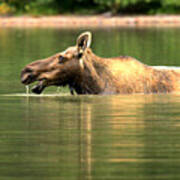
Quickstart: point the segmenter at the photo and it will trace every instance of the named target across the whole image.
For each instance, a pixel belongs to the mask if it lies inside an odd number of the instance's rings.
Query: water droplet
[[[26,94],[29,94],[29,85],[24,86],[26,87]]]

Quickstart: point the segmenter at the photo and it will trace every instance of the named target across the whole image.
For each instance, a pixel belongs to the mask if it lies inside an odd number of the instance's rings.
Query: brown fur
[[[168,93],[174,91],[180,91],[180,71],[168,70],[158,70],[150,66],[145,65],[141,63],[135,59],[131,57],[125,57],[107,58],[101,58],[94,55],[90,49],[87,49],[86,53],[85,53],[83,61],[85,65],[84,73],[82,77],[82,88],[86,90],[86,86],[88,87],[95,88],[95,90],[92,90],[92,94],[97,93],[97,94],[102,93],[114,94],[119,93],[123,94],[138,93]],[[94,82],[94,86],[91,85],[92,82]]]
[[[23,84],[29,84],[35,81],[39,81],[39,83],[33,88],[33,92],[37,93],[41,93],[45,87],[54,85],[57,86],[62,86],[69,85],[72,95],[74,90],[78,94],[120,94],[143,93],[161,93],[180,92],[180,70],[166,69],[158,69],[144,64],[131,57],[126,56],[122,56],[114,58],[103,58],[96,56],[90,49],[84,45],[90,44],[87,38],[89,34],[84,34],[80,36],[77,42],[77,46],[71,47],[64,52],[59,53],[55,55],[44,60],[36,61],[26,66],[23,70],[21,74],[21,79]]]

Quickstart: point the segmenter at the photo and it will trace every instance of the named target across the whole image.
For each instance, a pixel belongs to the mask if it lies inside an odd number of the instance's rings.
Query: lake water
[[[25,88],[20,82],[20,72],[24,65],[34,60],[44,58],[64,49],[69,46],[74,44],[77,36],[83,29],[31,29],[0,29],[0,148],[0,180],[86,180],[176,180],[180,180],[180,95],[176,94],[144,95],[90,96],[70,96],[66,89],[62,89],[57,94],[57,88],[46,88],[44,95],[25,95]],[[124,55],[129,55],[135,57],[145,63],[151,65],[157,65],[180,66],[180,29],[176,28],[148,28],[142,29],[125,28],[121,29],[91,29],[94,34],[92,48],[96,54],[106,57]]]

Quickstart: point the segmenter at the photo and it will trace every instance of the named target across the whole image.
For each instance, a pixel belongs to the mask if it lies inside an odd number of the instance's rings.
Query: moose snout
[[[35,75],[34,75],[32,70],[28,68],[24,68],[21,73],[21,81],[22,83],[27,85],[28,84],[33,83],[31,82],[35,81]]]

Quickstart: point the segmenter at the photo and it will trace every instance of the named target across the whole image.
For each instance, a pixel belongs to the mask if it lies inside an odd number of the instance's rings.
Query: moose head
[[[71,84],[76,81],[74,80],[80,78],[81,78],[80,75],[83,68],[83,57],[85,53],[90,46],[91,42],[91,33],[89,32],[83,32],[77,39],[76,45],[68,48],[64,51],[42,60],[38,60],[29,64],[24,67],[21,73],[21,82],[26,85],[28,85],[32,83],[37,81],[37,85],[36,85],[32,88],[32,92],[38,94],[40,94],[46,87],[51,86],[64,86],[69,85],[71,89]]]

